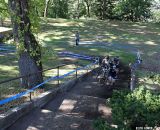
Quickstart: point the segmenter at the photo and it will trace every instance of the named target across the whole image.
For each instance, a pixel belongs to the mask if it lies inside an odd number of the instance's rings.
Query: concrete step
[[[43,126],[46,126],[43,128],[47,128],[45,129],[43,130],[94,130],[92,126],[93,126],[93,121],[91,120],[89,120],[77,117],[71,115],[67,115],[59,113],[56,114],[56,115],[49,120],[48,119],[46,123],[44,120]]]
[[[63,114],[69,115],[73,115],[71,116],[87,119],[92,119],[90,120],[97,119],[99,117],[101,117],[109,121],[111,121],[111,108],[106,104],[106,100],[101,98],[95,97],[84,95],[80,95],[69,93],[65,99],[63,101],[59,108],[58,112],[65,113]]]

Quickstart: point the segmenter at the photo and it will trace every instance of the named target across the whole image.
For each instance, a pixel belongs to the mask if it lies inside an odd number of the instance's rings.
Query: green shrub
[[[143,87],[139,87],[131,93],[127,91],[123,91],[117,92],[119,91],[114,92],[113,96],[110,103],[112,108],[112,112],[113,122],[117,125],[119,129],[129,130],[130,129],[136,129],[136,127],[142,127],[146,126],[153,127],[160,125],[160,95],[156,95],[152,94],[149,90],[147,90]]]
[[[156,95],[154,94],[149,90],[143,87],[140,87],[131,92],[127,90],[119,91],[114,91],[113,95],[110,101],[110,104],[112,108],[112,118],[113,122],[111,122],[115,125],[117,125],[117,128],[115,128],[111,126],[103,119],[97,119],[94,123],[94,128],[97,130],[117,130],[115,129],[122,130],[135,130],[137,126],[138,127],[151,127],[160,126],[160,95]]]
[[[93,125],[96,130],[109,130],[107,128],[108,126],[105,121],[104,119],[98,119],[96,120],[95,120]]]

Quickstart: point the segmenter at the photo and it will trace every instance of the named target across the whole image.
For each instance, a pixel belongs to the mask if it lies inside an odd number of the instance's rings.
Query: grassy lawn
[[[142,56],[144,60],[144,69],[146,64],[153,71],[156,66],[158,66],[156,72],[160,72],[160,61],[156,59],[160,56],[159,52],[160,46],[159,42],[160,32],[160,27],[158,24],[144,23],[137,23],[127,22],[113,21],[81,20],[77,21],[77,20],[53,19],[48,19],[46,20],[42,20],[41,25],[41,30],[39,34],[38,33],[38,38],[43,48],[42,53],[42,60],[44,69],[53,67],[60,64],[65,63],[77,63],[76,59],[66,59],[58,56],[57,53],[61,51],[71,51],[77,53],[89,55],[98,56],[102,55],[104,56],[109,54],[113,56],[118,55],[122,61],[128,64],[134,61],[135,53],[138,49],[142,52]],[[0,81],[18,76],[18,66],[17,57],[14,53],[9,55],[0,55]],[[74,38],[75,31],[80,31],[80,38],[81,42],[89,41],[95,44],[80,45],[76,48]],[[16,89],[16,92],[24,90],[18,87],[18,82],[16,85],[12,86],[12,90]],[[63,72],[67,72],[76,67],[74,65],[71,67],[66,66]],[[78,60],[78,65],[84,65],[89,63],[88,61]],[[7,90],[9,85],[3,84],[0,87],[0,91],[3,92],[5,87]],[[48,77],[53,75],[52,71],[45,74]]]

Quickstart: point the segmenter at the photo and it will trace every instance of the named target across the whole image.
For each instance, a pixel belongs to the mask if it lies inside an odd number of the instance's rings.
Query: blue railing
[[[78,71],[79,70],[83,70],[90,67],[91,66],[97,64],[96,60],[95,62],[80,68],[76,68],[76,69],[69,72],[61,76],[54,76],[46,80],[40,84],[37,85],[31,89],[28,89],[28,90],[17,94],[8,98],[6,98],[2,100],[0,100],[0,105],[3,105],[10,102],[22,97],[25,95],[27,95],[27,94],[32,92],[36,89],[40,87],[50,81],[61,79],[66,77]]]

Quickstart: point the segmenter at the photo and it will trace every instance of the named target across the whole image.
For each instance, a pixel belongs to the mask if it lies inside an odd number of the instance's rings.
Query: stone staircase
[[[119,76],[120,81],[118,80],[114,87],[110,88],[109,86],[102,86],[96,81],[96,77],[94,73],[87,77],[84,81],[78,82],[78,84],[68,92],[60,94],[57,96],[50,102],[44,107],[41,109],[36,109],[16,122],[15,124],[11,126],[8,130],[94,130],[93,125],[93,121],[98,118],[100,117],[106,119],[110,124],[112,121],[111,113],[111,109],[108,104],[107,106],[106,99],[110,97],[111,97],[113,89],[122,89],[129,86],[128,85],[129,73],[128,74],[129,70],[127,67],[122,67],[122,71],[121,69]]]

